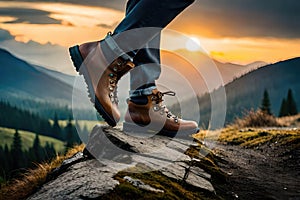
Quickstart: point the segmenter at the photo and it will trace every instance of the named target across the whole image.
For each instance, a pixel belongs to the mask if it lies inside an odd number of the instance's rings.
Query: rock
[[[210,181],[210,175],[195,165],[201,160],[193,159],[183,153],[191,146],[195,146],[195,142],[187,140],[160,136],[149,137],[129,135],[123,132],[119,129],[96,125],[90,135],[89,141],[86,147],[85,154],[78,153],[71,158],[65,161],[62,166],[55,170],[48,182],[43,185],[39,191],[32,195],[29,199],[82,199],[99,198],[113,190],[119,183],[118,181],[113,178],[119,171],[128,172],[137,166],[144,166],[140,172],[144,172],[155,171],[160,173],[172,180],[176,180],[177,183],[184,183],[207,191],[211,193],[215,191]],[[142,181],[128,177],[124,177],[124,179],[141,189],[149,191],[163,193],[164,191],[157,189],[153,186],[144,184]],[[87,152],[91,153],[87,157]]]
[[[146,184],[140,180],[131,178],[132,177],[127,176],[126,175],[123,179],[128,182],[132,184],[134,186],[141,189],[152,192],[160,193],[164,193],[164,191],[159,189],[154,188]]]
[[[166,176],[174,179],[178,181],[183,181],[186,171],[189,167],[187,164],[183,163],[172,163],[174,164],[170,165],[169,166],[162,169],[161,170],[162,173]]]
[[[98,160],[94,160],[87,161],[75,164],[69,168],[66,172],[63,173],[55,179],[43,185],[43,187],[36,193],[29,198],[30,200],[49,199],[73,199],[92,198],[96,198],[101,196],[114,189],[113,188],[120,183],[113,179],[112,176],[118,172],[112,168],[108,166],[102,165]]]
[[[182,163],[176,162],[166,168],[163,168],[161,171],[164,175],[174,179],[177,181],[181,181],[183,183],[187,183],[195,187],[198,187],[202,189],[207,190],[214,193],[214,189],[212,185],[209,181],[211,177],[210,175],[203,170],[198,167],[192,167],[184,163]]]
[[[79,153],[74,154],[71,158],[67,159],[62,162],[61,166],[60,166],[54,170],[49,174],[48,173],[47,179],[50,180],[55,177],[59,176],[61,174],[69,167],[77,163],[84,161],[86,158],[82,152],[77,152]]]
[[[202,189],[210,191],[210,192],[214,192],[214,189],[212,185],[208,180],[210,179],[210,175],[206,173],[201,169],[198,167],[191,167],[190,171],[185,181],[189,184]]]

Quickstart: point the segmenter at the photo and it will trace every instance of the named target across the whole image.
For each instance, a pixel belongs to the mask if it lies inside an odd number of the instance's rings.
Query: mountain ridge
[[[208,93],[200,97],[199,98],[199,104],[202,116],[202,122],[204,121],[207,126],[210,118],[210,111],[211,107],[210,102],[210,95],[213,96],[218,93],[219,90],[225,89],[227,102],[226,117],[226,123],[231,123],[236,117],[240,117],[246,113],[244,112],[252,109],[256,110],[261,106],[264,90],[267,90],[269,95],[271,106],[271,112],[275,115],[279,115],[280,106],[283,98],[286,98],[289,88],[293,91],[294,98],[299,110],[300,106],[300,97],[299,93],[300,89],[300,82],[298,76],[300,73],[300,57],[297,57],[265,66],[244,75],[230,82],[223,87],[209,94]],[[197,115],[194,110],[190,110],[190,119]]]
[[[71,85],[68,85],[61,81],[47,74],[42,72],[32,65],[25,61],[15,56],[6,50],[0,49],[0,54],[3,59],[0,60],[1,69],[5,77],[2,77],[0,81],[1,85],[0,89],[2,93],[0,97],[6,97],[10,95],[5,92],[12,90],[14,94],[20,93],[21,94],[28,94],[28,96],[32,96],[38,99],[43,99],[43,98],[67,100],[71,97],[65,93],[67,92],[71,92],[73,88]],[[39,82],[44,84],[41,85],[35,84]],[[61,88],[58,91],[57,88]]]
[[[42,101],[46,99],[49,102],[64,103],[64,105],[71,105],[72,101],[73,84],[75,79],[75,77],[34,65],[16,57],[8,51],[0,49],[0,56],[1,54],[0,64],[4,75],[0,81],[0,98],[10,101],[13,99],[17,99],[15,105],[24,100],[26,101],[31,98]],[[230,119],[234,118],[233,115],[240,115],[242,110],[249,110],[252,106],[255,110],[259,106],[262,95],[264,89],[269,89],[273,112],[277,115],[282,98],[286,96],[287,91],[289,88],[293,89],[293,84],[290,83],[288,76],[292,77],[297,88],[294,88],[294,93],[297,94],[299,81],[293,76],[299,72],[292,72],[281,70],[271,77],[267,74],[274,74],[273,70],[264,73],[265,69],[270,69],[270,66],[285,65],[296,65],[290,63],[297,62],[300,58],[296,57],[288,60],[279,62],[261,67],[256,65],[253,70],[245,74],[238,78],[232,76],[232,80],[227,79],[228,82],[225,87],[229,103],[227,107],[229,111]],[[244,66],[223,63],[216,61],[223,73],[231,73],[230,66],[235,66],[239,69],[245,69]],[[271,83],[272,78],[278,82],[281,76],[287,77],[280,83],[283,85],[277,84],[276,87],[283,88],[279,95],[274,95],[274,87]],[[202,97],[200,108],[205,111],[204,115],[206,115],[208,108],[209,110],[208,100],[202,100],[208,97]],[[247,78],[248,82],[246,83],[241,83],[240,80],[249,76],[257,81],[252,82]],[[119,97],[124,98],[128,94],[124,92],[126,88],[122,88],[123,90]],[[264,86],[265,80],[269,80],[268,85]],[[240,101],[244,101],[248,102],[247,105],[241,103]],[[240,96],[244,96],[239,101],[236,99]],[[255,62],[255,64],[264,64],[261,62]],[[193,113],[190,117],[194,115],[194,110],[189,111]],[[254,94],[253,89],[259,91]],[[299,97],[296,97],[298,103],[300,101]],[[288,67],[284,67],[293,71],[293,69]],[[121,107],[125,107],[126,105],[121,104]],[[248,66],[252,65],[254,63],[250,63]],[[255,78],[254,76],[258,76],[260,78]],[[249,101],[248,99],[252,99],[254,101]],[[125,83],[120,86],[124,87]],[[247,93],[252,94],[250,97]],[[264,74],[262,78],[261,72]]]

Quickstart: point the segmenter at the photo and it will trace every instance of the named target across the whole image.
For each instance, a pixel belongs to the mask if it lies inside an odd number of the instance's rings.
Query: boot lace
[[[125,63],[125,61],[118,61],[116,65],[114,66],[113,67],[113,72],[109,74],[109,92],[110,90],[109,96],[112,103],[114,103],[118,104],[119,102],[119,100],[117,94],[117,88],[118,90],[117,84],[121,77],[118,73],[121,69],[122,71],[123,66]]]
[[[171,113],[166,106],[161,103],[165,100],[162,99],[164,95],[175,96],[176,94],[175,92],[171,91],[167,91],[165,92],[159,92],[155,94],[153,94],[151,98],[155,103],[154,107],[153,108],[155,112],[160,112],[161,115],[164,115],[166,113],[168,118],[173,118],[175,123],[178,123],[179,121],[179,117]]]

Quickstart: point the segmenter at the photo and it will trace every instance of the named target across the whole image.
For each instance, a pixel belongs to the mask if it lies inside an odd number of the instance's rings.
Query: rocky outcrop
[[[201,161],[192,158],[186,153],[189,148],[199,145],[190,138],[181,139],[147,135],[126,133],[117,128],[111,128],[97,125],[90,134],[90,138],[84,153],[80,152],[64,162],[61,167],[54,170],[49,179],[36,193],[32,195],[29,199],[85,199],[98,198],[114,190],[114,188],[120,184],[120,180],[115,179],[115,175],[121,172],[134,172],[138,173],[153,172],[158,172],[168,179],[177,183],[183,184],[187,187],[206,192],[210,194],[214,194],[214,188],[210,181],[211,175],[206,172],[196,164]],[[124,176],[123,180],[132,184],[139,190],[145,190],[149,192],[156,192],[164,195],[165,191],[150,184],[146,184],[142,181],[128,176]]]

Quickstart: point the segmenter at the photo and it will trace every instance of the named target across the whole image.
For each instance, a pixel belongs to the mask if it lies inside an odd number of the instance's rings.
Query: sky
[[[175,19],[167,28],[178,32],[176,37],[169,34],[165,34],[162,41],[164,45],[174,49],[183,47],[191,51],[197,51],[199,45],[214,59],[224,62],[229,62],[241,64],[246,64],[257,61],[263,61],[271,63],[300,56],[300,1],[290,0],[197,0]],[[48,0],[43,2],[35,1],[20,2],[16,1],[0,1],[0,48],[5,48],[20,57],[35,63],[67,73],[71,73],[72,68],[66,51],[69,46],[79,43],[102,39],[108,31],[112,31],[123,18],[126,0],[84,0],[80,1],[74,0],[53,1]],[[177,36],[181,34],[185,37]],[[182,45],[177,45],[180,41]]]

